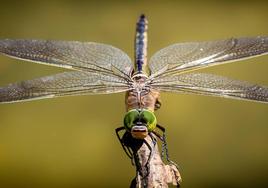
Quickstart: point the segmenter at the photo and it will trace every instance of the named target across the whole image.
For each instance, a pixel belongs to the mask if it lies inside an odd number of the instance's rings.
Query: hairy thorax
[[[158,109],[159,109],[161,105],[160,100],[160,93],[156,90],[151,89],[147,88],[146,90],[146,86],[144,84],[144,80],[142,79],[136,79],[134,85],[133,84],[134,89],[127,92],[126,95],[126,101],[125,99],[126,109],[128,111],[134,109],[147,109],[153,112]]]

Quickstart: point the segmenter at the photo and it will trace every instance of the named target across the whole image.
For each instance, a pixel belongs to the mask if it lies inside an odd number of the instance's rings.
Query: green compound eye
[[[133,110],[128,111],[124,118],[124,125],[126,129],[130,131],[131,129],[134,125],[134,121],[139,118],[139,112],[135,109]]]
[[[141,121],[139,122],[145,123],[146,126],[149,132],[153,131],[155,129],[157,122],[156,118],[153,112],[152,112],[148,110],[144,109],[141,111],[139,111],[135,109],[134,110],[130,110],[125,116],[124,121],[124,125],[126,129],[130,131],[132,127],[136,125],[136,122]]]
[[[140,115],[141,115],[141,118],[144,119],[147,124],[148,131],[150,132],[154,130],[156,126],[157,122],[156,118],[153,112],[152,112],[148,110],[143,110]]]

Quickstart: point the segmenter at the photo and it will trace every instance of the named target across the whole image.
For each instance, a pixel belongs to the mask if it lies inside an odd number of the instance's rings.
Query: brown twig
[[[136,176],[132,182],[130,188],[167,188],[169,183],[179,187],[181,181],[181,177],[176,165],[171,163],[166,165],[162,160],[159,151],[155,135],[150,135],[152,136],[147,136],[142,144],[135,147],[135,143],[131,148],[133,151],[136,169]]]

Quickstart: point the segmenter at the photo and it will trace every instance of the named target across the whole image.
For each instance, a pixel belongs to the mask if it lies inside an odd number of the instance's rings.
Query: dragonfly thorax
[[[124,118],[124,125],[126,129],[126,130],[130,132],[133,138],[139,139],[143,139],[147,136],[149,132],[151,132],[155,129],[157,121],[156,122],[156,118],[153,112],[149,110],[145,109],[134,109],[127,112]]]
[[[144,91],[149,91],[149,88],[145,86],[147,85],[146,82],[146,80],[149,78],[144,74],[137,74],[132,77],[133,83],[133,91],[137,91],[135,92],[140,93]]]
[[[131,88],[126,94],[126,107],[127,111],[134,109],[145,109],[149,110],[153,112],[154,110],[159,108],[157,106],[159,102],[159,98],[160,94],[159,92],[151,88],[150,84],[148,83],[148,79],[147,75],[142,73],[137,73],[139,74],[134,74],[132,77],[132,84]]]

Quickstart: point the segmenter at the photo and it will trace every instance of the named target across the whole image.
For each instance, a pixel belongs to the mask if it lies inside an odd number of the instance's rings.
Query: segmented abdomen
[[[147,20],[144,15],[141,15],[137,23],[136,30],[135,50],[135,57],[136,67],[136,71],[140,73],[145,71],[144,69],[147,63],[147,25]]]

